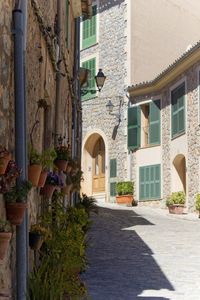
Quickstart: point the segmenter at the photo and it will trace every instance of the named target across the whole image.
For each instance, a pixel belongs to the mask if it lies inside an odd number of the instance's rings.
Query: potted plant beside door
[[[116,192],[117,190],[116,202],[119,204],[133,205],[134,184],[132,181],[121,181],[116,184]]]
[[[167,199],[166,204],[169,210],[169,213],[174,214],[183,214],[184,207],[185,201],[185,193],[183,191],[179,191],[177,192],[173,192]]]

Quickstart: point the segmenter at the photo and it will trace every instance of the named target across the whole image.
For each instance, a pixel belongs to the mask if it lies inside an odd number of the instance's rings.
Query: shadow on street
[[[132,300],[136,299],[143,300],[166,300],[169,298],[159,297],[147,297],[139,296],[146,290],[159,290],[164,289],[173,291],[174,289],[158,265],[153,257],[153,253],[151,250],[134,230],[134,226],[140,225],[149,226],[155,226],[139,215],[132,211],[126,210],[114,210],[106,208],[99,208],[99,215],[92,215],[93,224],[88,236],[89,246],[87,251],[88,267],[82,278],[88,289],[89,299],[96,300]]]

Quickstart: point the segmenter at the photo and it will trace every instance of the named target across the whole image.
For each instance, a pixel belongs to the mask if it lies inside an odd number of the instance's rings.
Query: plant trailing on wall
[[[10,188],[11,189],[4,194],[4,198],[6,202],[6,207],[7,219],[14,225],[20,225],[23,219],[24,213],[27,206],[27,199],[28,193],[32,187],[32,183],[28,181],[23,181],[18,184]]]
[[[12,234],[11,232],[11,228],[9,222],[4,220],[0,219],[0,260],[4,259],[5,256],[8,248],[9,242],[11,238]]]
[[[83,208],[70,208],[66,210],[62,203],[63,199],[61,193],[54,193],[51,206],[48,212],[43,218],[43,222],[49,229],[51,233],[44,243],[40,250],[41,254],[39,266],[35,266],[33,271],[30,275],[29,282],[29,299],[34,300],[44,299],[42,300],[52,299],[56,300],[65,299],[80,299],[85,294],[86,290],[79,277],[79,272],[85,269],[86,262],[85,255],[85,249],[86,245],[85,240],[85,233],[84,228],[89,226],[90,221],[87,214]]]

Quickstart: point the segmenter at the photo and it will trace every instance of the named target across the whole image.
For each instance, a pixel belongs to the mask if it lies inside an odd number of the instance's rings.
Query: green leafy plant
[[[35,165],[33,164],[40,165],[41,163],[41,154],[39,154],[39,152],[30,145],[29,144],[28,151],[29,157],[29,161],[30,165]]]
[[[44,239],[46,239],[50,236],[50,232],[48,228],[46,227],[41,223],[35,223],[37,224],[32,224],[30,230],[30,232],[35,233],[37,233],[43,236]]]
[[[116,185],[116,190],[118,195],[133,195],[134,193],[134,183],[130,181],[121,181],[123,182],[118,182]]]
[[[79,170],[74,174],[72,174],[70,175],[72,183],[73,183],[73,188],[77,190],[80,190],[81,186],[81,181],[85,180],[83,178],[83,172],[80,170]]]
[[[179,192],[174,192],[167,198],[166,205],[168,206],[176,204],[180,204],[183,205],[185,204],[185,193],[182,191],[177,191]]]
[[[0,232],[11,232],[11,227],[9,222],[4,220],[0,219]]]
[[[59,145],[59,147],[58,145],[55,149],[56,153],[56,159],[61,160],[65,160],[67,161],[69,157],[69,148],[66,146]]]
[[[76,206],[76,207],[80,207],[84,208],[88,215],[90,215],[91,212],[98,213],[98,210],[97,201],[94,197],[90,197],[85,194],[82,194],[82,197],[79,196],[79,202]]]
[[[57,155],[55,150],[51,148],[44,150],[41,156],[41,162],[43,170],[48,171],[52,169],[53,169],[54,165],[54,160],[56,159]]]
[[[42,224],[48,227],[51,233],[44,243],[40,251],[41,254],[39,266],[35,266],[33,271],[30,275],[28,288],[28,299],[35,300],[47,300],[52,299],[56,300],[65,299],[80,299],[86,292],[84,285],[80,280],[79,273],[84,270],[86,265],[85,250],[86,245],[85,238],[85,228],[88,228],[90,223],[88,216],[83,207],[79,208],[71,207],[67,209],[63,206],[63,197],[61,193],[54,193],[52,203],[49,207],[48,211],[42,220]]]
[[[17,185],[14,186],[10,188],[10,190],[5,193],[4,192],[4,197],[5,201],[10,202],[26,202],[28,193],[32,187],[32,183],[29,181],[23,181]]]
[[[200,195],[199,192],[196,196],[195,201],[195,206],[196,210],[200,212]]]

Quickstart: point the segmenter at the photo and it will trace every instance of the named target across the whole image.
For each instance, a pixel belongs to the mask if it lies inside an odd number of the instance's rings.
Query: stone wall
[[[125,95],[125,91],[127,72],[125,66],[127,62],[127,55],[125,47],[126,43],[126,33],[127,7],[125,1],[110,1],[109,8],[104,2],[100,0],[99,3],[97,19],[97,35],[98,37],[97,44],[81,51],[81,62],[93,56],[97,56],[97,73],[99,68],[102,68],[105,75],[107,77],[102,91],[93,99],[82,102],[83,114],[83,141],[88,132],[95,132],[95,130],[100,130],[105,134],[107,141],[108,156],[109,160],[115,158],[117,159],[117,180],[127,178],[127,156],[126,133],[127,111],[127,99]],[[114,106],[113,113],[118,114],[120,110],[121,116],[121,122],[118,122],[118,118],[110,115],[106,110],[106,105],[109,100],[111,100]],[[109,168],[109,161],[106,167]],[[121,106],[119,105],[121,100]]]

